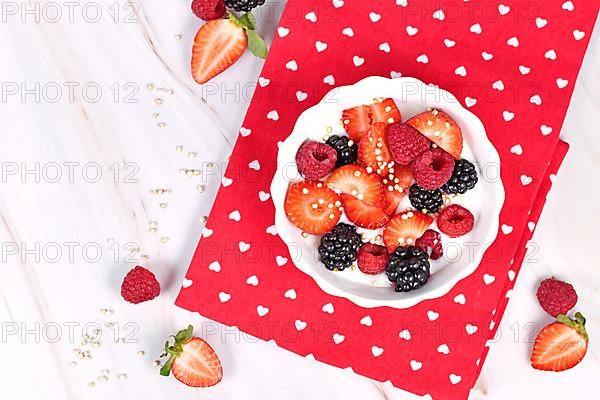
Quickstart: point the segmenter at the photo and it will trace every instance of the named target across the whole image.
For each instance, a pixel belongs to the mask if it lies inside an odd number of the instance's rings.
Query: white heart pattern
[[[343,7],[342,6],[346,3],[342,0],[333,0],[333,2],[332,2],[334,7],[337,8]]]
[[[506,109],[503,113],[503,119],[507,122],[508,122],[514,119],[515,115],[515,114],[507,110]]]
[[[215,272],[220,272],[221,270],[221,266],[219,262],[217,261],[213,261],[213,262],[209,264],[208,269]]]
[[[552,50],[548,50],[545,54],[544,57],[551,60],[555,60],[557,59],[557,55],[555,51],[556,50],[550,49]]]
[[[331,75],[327,75],[323,80],[324,83],[331,85],[335,85],[335,80],[333,76]]]
[[[276,227],[274,225],[270,225],[272,226],[267,227],[265,231],[269,234],[273,236],[277,235]]]
[[[528,224],[528,229],[532,232],[533,232],[536,226],[535,222],[531,221],[529,221]]]
[[[441,344],[437,349],[438,352],[446,355],[450,353],[450,349],[449,349],[448,345],[444,344]]]
[[[451,48],[455,46],[456,42],[454,40],[448,39],[444,39],[444,43],[446,47]]]
[[[523,153],[523,149],[521,145],[520,144],[516,144],[510,149],[511,153],[521,156],[520,155],[524,154]]]
[[[260,191],[259,194],[259,199],[261,202],[265,202],[266,201],[270,198],[270,194],[266,192],[262,191]]]
[[[182,281],[182,288],[190,288],[188,287],[192,286],[193,282],[192,280],[185,278]]]
[[[492,88],[493,88],[499,91],[503,91],[505,87],[503,82],[502,80],[498,80],[494,82],[493,81]]]
[[[224,292],[220,292],[218,295],[219,299],[223,304],[231,299],[231,295],[228,293]]]
[[[568,85],[569,81],[562,78],[557,78],[556,83],[558,87],[558,88],[562,89],[566,87]]]
[[[420,362],[416,360],[411,360],[410,362],[410,366],[413,371],[417,371],[421,369],[423,364]]]
[[[562,5],[562,9],[566,10],[567,11],[573,11],[574,9],[574,5],[571,0],[564,2]]]
[[[332,337],[335,344],[339,344],[343,342],[345,340],[345,336],[338,333],[334,333]]]
[[[511,226],[506,224],[502,224],[501,227],[502,232],[507,235],[511,233],[513,233],[512,232],[514,228]]]
[[[204,227],[202,233],[202,237],[206,238],[210,237],[213,233],[214,232],[213,230],[206,227]]]
[[[585,32],[581,31],[580,31],[576,29],[576,30],[573,31],[573,35],[574,39],[578,41],[584,38],[585,36]]]
[[[519,68],[519,70],[522,75],[526,75],[530,73],[531,70],[532,69],[526,66],[520,65]]]
[[[469,97],[466,97],[465,99],[465,103],[468,108],[469,106],[469,108],[473,106],[477,103],[477,99]]]
[[[532,183],[533,179],[533,178],[524,174],[522,175],[521,175],[520,179],[523,186],[526,186]]]
[[[470,28],[470,32],[477,34],[481,34],[482,32],[482,28],[480,24],[478,23],[474,23]]]
[[[240,241],[238,244],[239,249],[242,253],[246,252],[250,249],[251,245],[250,244],[243,241]]]
[[[223,176],[221,180],[222,185],[223,187],[227,187],[231,185],[233,182],[233,180],[227,177]]]
[[[520,44],[518,38],[513,36],[507,40],[507,44],[512,47],[517,48],[519,45]]]
[[[449,375],[450,382],[454,385],[455,385],[461,382],[462,381],[462,377],[453,373]]]
[[[296,327],[297,331],[301,331],[306,328],[307,324],[305,321],[300,320],[296,320],[295,323],[295,329]]]
[[[279,120],[279,115],[277,111],[275,110],[271,110],[267,115],[267,119],[269,119],[275,121]]]
[[[499,4],[498,7],[499,14],[503,16],[509,13],[511,9],[510,7],[503,4]]]
[[[284,293],[284,297],[289,299],[294,300],[296,299],[297,295],[296,291],[292,288],[293,289],[289,289]]]
[[[493,54],[486,52],[482,52],[481,54],[483,59],[486,61],[491,61],[489,60],[493,59]]]
[[[430,321],[434,321],[438,319],[440,314],[432,310],[429,310],[427,313],[428,318]]]
[[[383,51],[387,53],[390,53],[391,49],[389,43],[385,42],[379,45],[379,50]]]
[[[319,41],[316,41],[315,43],[315,47],[318,52],[322,52],[326,50],[328,46],[327,43]]]
[[[322,307],[322,311],[329,314],[333,314],[335,310],[334,311],[334,307],[332,303],[327,303]]]
[[[316,16],[315,12],[310,12],[305,15],[305,19],[309,21],[314,23],[317,22],[317,14]]]
[[[257,310],[257,314],[261,317],[262,317],[269,313],[269,311],[270,311],[268,307],[265,307],[261,305],[258,305],[256,309]]]
[[[354,32],[352,28],[351,27],[347,27],[342,30],[342,34],[348,36],[348,37],[352,37],[354,36]]]
[[[276,259],[276,264],[280,267],[284,265],[288,262],[288,259],[285,257],[281,256],[277,256]]]
[[[542,125],[540,128],[542,135],[546,136],[552,133],[553,129],[550,127],[546,125]]]
[[[279,37],[283,38],[287,36],[290,32],[290,30],[289,29],[282,26],[279,26],[277,30]]]
[[[287,62],[285,66],[286,68],[292,71],[297,71],[298,69],[298,65],[296,61],[295,60],[291,60]]]
[[[546,26],[548,22],[546,19],[539,17],[537,17],[535,21],[537,28],[541,29],[542,28]]]
[[[428,55],[423,54],[416,58],[416,61],[420,63],[426,64],[430,61],[429,60],[427,56]]]
[[[399,336],[400,338],[408,341],[411,340],[411,334],[409,330],[405,329],[399,333]]]
[[[354,65],[358,67],[364,64],[364,58],[358,56],[354,56],[353,59],[353,61]]]
[[[370,20],[374,23],[380,21],[382,16],[381,15],[374,12],[370,12],[369,15]]]
[[[384,349],[380,347],[376,346],[372,346],[371,351],[374,357],[378,357],[382,355],[384,351]]]
[[[241,220],[241,216],[239,211],[237,210],[235,210],[231,212],[228,217],[232,220],[238,222]]]
[[[360,324],[366,326],[371,327],[373,323],[371,317],[369,316],[365,316],[360,320]]]
[[[259,171],[260,169],[260,164],[258,160],[252,160],[248,165],[249,168],[255,170],[255,171]]]
[[[471,324],[467,324],[465,327],[467,334],[471,335],[475,334],[478,330],[478,327],[476,326]]]
[[[466,68],[463,66],[459,66],[459,67],[455,69],[455,74],[459,76],[465,77],[467,74]]]
[[[533,104],[538,105],[538,106],[542,104],[542,100],[540,96],[539,95],[535,95],[530,98],[530,102]]]
[[[246,280],[246,283],[252,286],[257,286],[259,282],[257,276],[255,275],[251,276]]]
[[[466,304],[466,298],[464,294],[458,294],[454,299],[454,301],[455,303],[463,305]]]
[[[297,100],[301,102],[307,99],[308,95],[308,94],[299,90],[296,92],[296,96]]]
[[[496,280],[495,276],[488,274],[484,274],[483,277],[484,282],[486,285],[490,285],[491,284]]]
[[[441,21],[445,20],[445,12],[444,14],[443,10],[440,9],[436,11],[435,11],[432,16],[433,18]]]
[[[270,84],[270,80],[271,79],[265,78],[261,76],[258,80],[259,86],[264,87],[268,86]]]
[[[406,27],[406,31],[409,36],[413,36],[417,34],[418,32],[418,28],[409,25]]]
[[[508,277],[510,281],[514,281],[516,274],[514,270],[509,270],[508,273]]]

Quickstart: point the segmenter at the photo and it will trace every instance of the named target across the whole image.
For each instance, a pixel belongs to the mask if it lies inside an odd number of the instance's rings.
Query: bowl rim
[[[379,76],[369,76],[358,81],[354,84],[334,87],[316,104],[302,112],[296,121],[292,131],[285,140],[280,143],[277,158],[277,169],[270,185],[271,197],[275,207],[275,226],[277,233],[288,248],[291,254],[298,250],[293,240],[286,240],[286,229],[282,229],[283,225],[287,220],[283,206],[289,183],[284,177],[284,170],[289,157],[285,153],[286,143],[296,136],[301,134],[299,129],[300,121],[329,99],[345,91],[371,85],[388,85],[401,88],[403,84],[415,84],[419,86],[419,90],[426,88],[436,96],[436,106],[445,111],[450,109],[452,114],[461,113],[476,125],[472,129],[482,132],[482,136],[486,139],[484,144],[489,158],[501,171],[501,161],[498,151],[488,138],[484,125],[478,117],[463,106],[451,93],[432,84],[427,84],[415,78],[409,77],[388,78]],[[347,299],[359,306],[364,308],[387,307],[401,309],[412,307],[423,301],[439,298],[450,292],[458,282],[474,273],[477,269],[487,249],[478,251],[473,259],[453,277],[437,288],[427,291],[412,291],[413,296],[395,300],[385,300],[366,298],[349,292],[322,278],[317,274],[313,273],[313,263],[307,263],[302,256],[297,260],[291,257],[292,263],[300,270],[312,278],[322,291],[330,295]],[[505,200],[505,193],[503,181],[499,179],[494,184],[496,191],[496,200],[492,205],[493,214],[492,224],[482,243],[492,243],[496,241],[500,224],[500,216]],[[284,183],[286,190],[282,191],[278,189]]]

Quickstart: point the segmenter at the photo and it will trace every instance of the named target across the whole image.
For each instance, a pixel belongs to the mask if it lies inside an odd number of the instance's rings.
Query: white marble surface
[[[65,5],[59,18],[46,1],[31,1],[27,7],[38,7],[39,23],[34,13],[24,13],[25,3],[15,2],[16,16],[4,7],[0,31],[2,98],[0,109],[0,154],[2,178],[0,201],[2,264],[0,271],[0,394],[1,398],[40,399],[149,399],[180,398],[246,399],[367,398],[407,399],[415,397],[383,384],[294,355],[267,343],[259,342],[173,306],[173,302],[218,188],[218,175],[187,177],[179,169],[206,168],[207,161],[220,165],[231,150],[262,62],[248,55],[204,89],[194,84],[188,73],[190,42],[200,22],[188,12],[188,2],[101,0],[84,9],[85,2],[74,6],[71,22]],[[600,31],[595,31],[562,134],[572,147],[534,238],[539,250],[523,269],[501,327],[502,335],[490,353],[472,398],[509,399],[588,397],[595,391],[600,362],[600,280],[593,251],[600,247],[595,199],[600,193],[596,180],[600,172],[600,143],[597,132],[600,121]],[[551,275],[570,280],[580,292],[579,309],[589,317],[590,351],[584,362],[569,373],[547,374],[534,371],[528,364],[530,323],[549,323],[532,295],[539,279]],[[212,389],[196,390],[160,376],[152,362],[160,353],[164,338],[191,322],[217,349],[225,365],[224,381]],[[121,301],[118,287],[125,272],[134,265],[124,247],[130,241],[150,260],[143,262],[156,273],[164,289],[158,300],[134,307]],[[273,3],[260,20],[260,32],[270,41],[283,5]],[[98,323],[103,333],[100,346],[81,345],[81,327],[87,323]],[[73,348],[91,351],[91,360],[78,360]],[[171,194],[151,195],[150,189],[170,189]],[[136,17],[127,22],[132,5],[140,6]],[[68,324],[77,324],[74,337],[70,338]],[[157,221],[157,233],[149,232],[150,221]],[[71,102],[68,86],[78,82]],[[111,316],[100,313],[101,307],[115,310]],[[93,102],[98,86],[103,91],[99,101]],[[41,177],[23,172],[37,167]],[[62,98],[54,103],[57,86],[61,88]],[[98,7],[103,11],[97,22],[92,22]],[[174,90],[173,94],[156,90],[159,86]],[[97,379],[108,369],[108,382]],[[115,339],[129,336],[126,343],[115,343]],[[93,183],[98,169],[103,177]],[[197,184],[207,187],[199,194]],[[54,183],[57,170],[63,175]],[[118,323],[109,330],[107,322]],[[154,83],[152,92],[145,86]]]

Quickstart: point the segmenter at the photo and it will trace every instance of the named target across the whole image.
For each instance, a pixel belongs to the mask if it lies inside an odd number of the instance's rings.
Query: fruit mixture
[[[464,207],[451,203],[453,198],[474,188],[478,180],[476,168],[470,161],[462,158],[463,140],[461,129],[452,118],[441,110],[428,110],[402,122],[400,111],[392,98],[376,100],[373,104],[359,106],[342,111],[341,122],[347,135],[332,135],[320,141],[307,141],[300,146],[295,159],[299,173],[305,180],[291,184],[286,195],[284,209],[289,220],[306,234],[322,235],[319,248],[319,259],[329,271],[341,271],[356,265],[363,273],[373,275],[385,273],[397,292],[408,292],[426,285],[430,275],[430,261],[443,257],[442,234],[450,238],[460,237],[471,231],[475,223],[473,214]],[[382,229],[382,234],[365,242],[365,230]],[[400,203],[407,194],[411,208],[401,209]],[[344,214],[350,223],[339,222]],[[432,228],[435,221],[439,232]]]
[[[531,356],[531,364],[533,368],[543,371],[559,372],[573,368],[581,362],[586,355],[589,343],[589,336],[586,329],[586,318],[579,312],[575,312],[573,319],[568,316],[569,312],[576,306],[579,297],[572,285],[554,278],[549,278],[541,281],[536,294],[540,305],[548,314],[555,318],[555,321],[543,328],[536,337]]]

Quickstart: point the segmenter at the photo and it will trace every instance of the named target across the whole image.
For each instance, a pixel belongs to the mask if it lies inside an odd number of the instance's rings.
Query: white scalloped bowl
[[[496,150],[487,137],[483,124],[476,116],[464,108],[452,94],[433,85],[427,85],[414,78],[397,78],[369,77],[351,85],[333,89],[316,105],[303,112],[298,119],[291,135],[280,145],[278,155],[278,167],[271,185],[271,194],[276,209],[275,224],[278,234],[287,245],[293,262],[302,271],[312,277],[323,291],[331,295],[347,298],[359,306],[370,307],[388,306],[395,308],[408,308],[424,300],[441,297],[450,291],[456,283],[474,272],[479,264],[487,247],[495,240],[499,224],[499,215],[504,202],[504,188],[499,177],[500,159]],[[333,272],[328,270],[319,262],[318,251],[320,235],[302,236],[302,232],[289,221],[284,211],[284,202],[289,184],[301,180],[296,167],[295,156],[302,143],[308,140],[319,140],[334,134],[345,135],[340,119],[343,110],[359,105],[372,103],[374,98],[394,98],[401,112],[403,121],[429,108],[438,108],[449,114],[462,129],[464,141],[462,156],[476,164],[480,180],[476,187],[464,195],[455,197],[452,202],[466,207],[476,216],[473,230],[460,238],[452,239],[442,234],[444,257],[431,263],[431,277],[424,287],[408,293],[396,293],[384,273],[375,276],[365,274],[356,268]],[[371,239],[383,231],[358,229]],[[406,195],[398,210],[411,207]],[[343,215],[341,221],[347,221]]]

